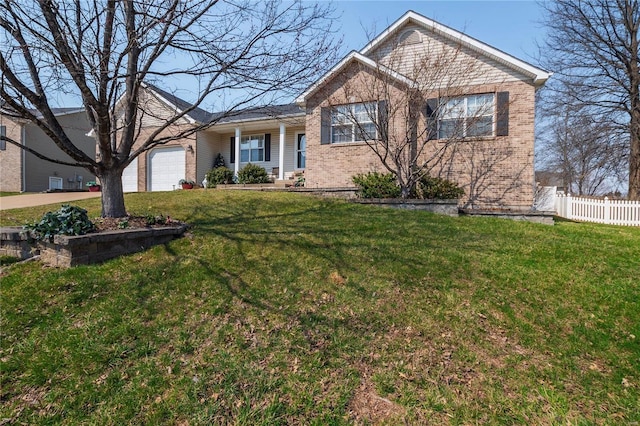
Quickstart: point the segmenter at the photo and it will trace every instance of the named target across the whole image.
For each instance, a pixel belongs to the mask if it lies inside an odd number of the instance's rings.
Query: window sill
[[[432,139],[435,141],[442,144],[450,142],[467,142],[486,141],[497,140],[497,139],[506,137],[508,136],[497,136],[493,135],[491,136],[466,137],[461,138],[445,139]]]
[[[361,141],[356,141],[354,142],[343,142],[333,143],[329,144],[329,146],[334,147],[343,147],[362,146],[368,146],[367,142]]]

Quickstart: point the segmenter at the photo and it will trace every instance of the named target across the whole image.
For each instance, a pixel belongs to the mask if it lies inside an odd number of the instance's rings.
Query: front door
[[[296,147],[296,169],[305,169],[306,163],[306,134],[302,133],[297,134]]]

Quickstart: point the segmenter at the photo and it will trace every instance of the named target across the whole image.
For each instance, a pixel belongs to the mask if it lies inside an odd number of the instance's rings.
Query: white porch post
[[[239,127],[235,127],[235,142],[234,146],[235,154],[234,175],[235,176],[239,175],[238,174],[240,161],[240,149],[241,131]]]
[[[280,122],[279,131],[280,131],[279,138],[279,174],[278,179],[283,181],[284,177],[284,160],[285,138],[285,125]]]

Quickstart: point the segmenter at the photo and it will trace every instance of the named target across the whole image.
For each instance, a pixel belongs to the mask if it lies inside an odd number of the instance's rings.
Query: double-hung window
[[[438,138],[443,139],[447,139],[459,137],[473,137],[494,136],[494,119],[496,108],[496,95],[492,93],[452,98],[443,103],[440,108],[440,113],[438,123]]]
[[[369,103],[360,103],[337,106],[332,109],[331,114],[331,143],[341,143],[372,140],[377,137],[376,126],[374,119],[377,115],[377,103],[371,102]]]
[[[265,161],[264,154],[265,156],[265,139],[264,135],[252,135],[248,136],[242,136],[240,146],[240,161],[244,163],[251,162],[261,162]]]

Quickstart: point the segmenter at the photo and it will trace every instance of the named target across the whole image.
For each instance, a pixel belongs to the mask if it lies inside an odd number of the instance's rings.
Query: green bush
[[[212,169],[218,169],[216,168],[226,167],[225,161],[221,153],[218,153],[213,163]]]
[[[401,193],[400,187],[398,185],[397,180],[394,174],[390,173],[370,172],[366,174],[360,174],[353,176],[352,180],[358,187],[357,195],[362,198],[398,198]]]
[[[227,167],[221,166],[223,167],[218,167],[211,170],[206,174],[207,187],[212,188],[219,184],[228,184],[233,183],[233,171]]]
[[[24,225],[23,229],[28,232],[29,237],[42,241],[43,240],[53,241],[54,235],[83,235],[94,230],[95,227],[88,217],[87,211],[79,207],[65,204],[57,212],[47,212],[38,223]]]
[[[416,187],[417,198],[430,199],[456,199],[461,198],[464,194],[464,190],[455,183],[442,178],[426,175],[421,178]]]
[[[238,171],[238,183],[243,184],[271,183],[271,180],[265,169],[262,167],[248,163],[244,168]]]

